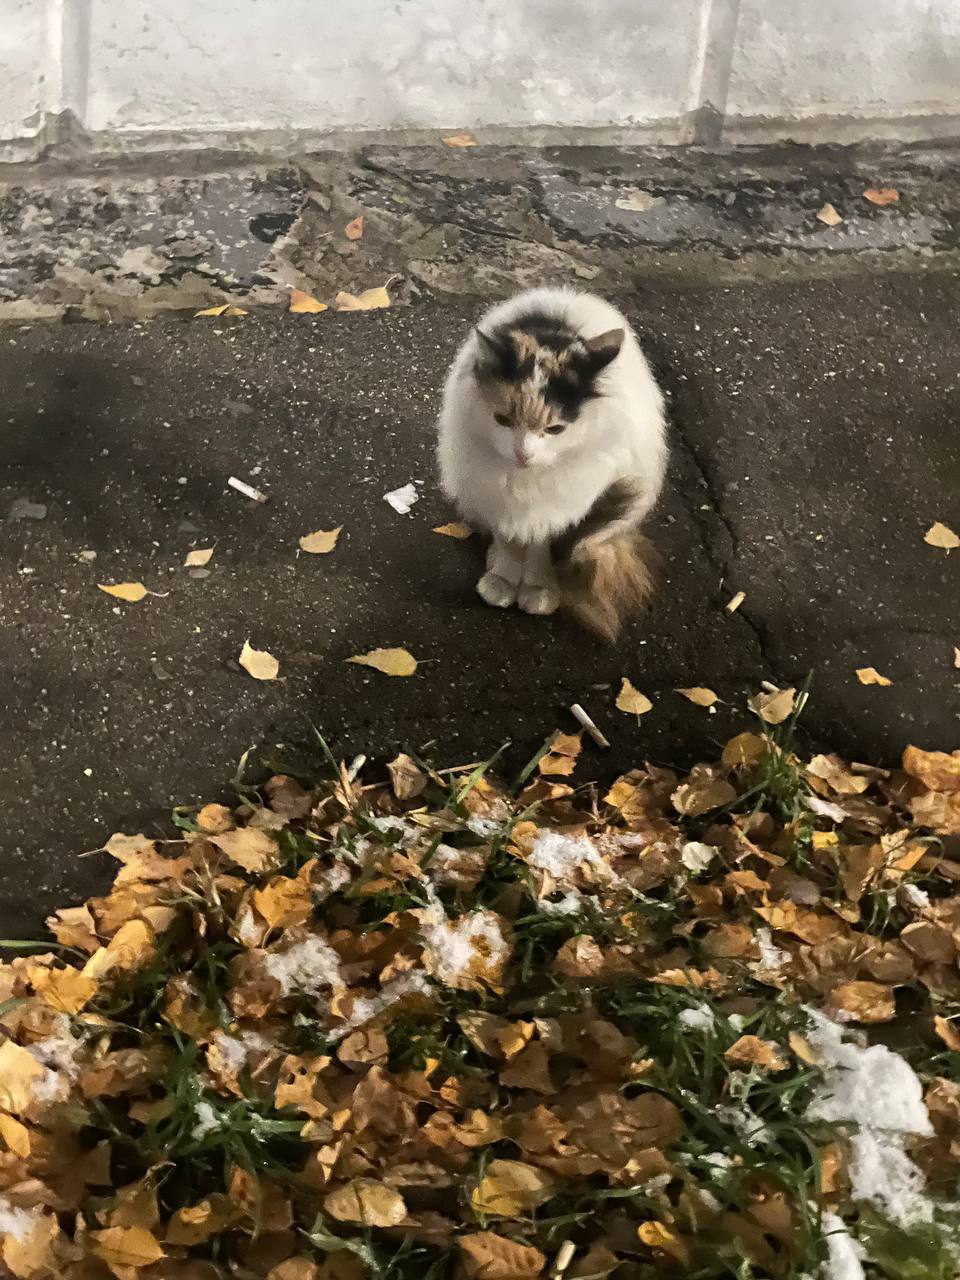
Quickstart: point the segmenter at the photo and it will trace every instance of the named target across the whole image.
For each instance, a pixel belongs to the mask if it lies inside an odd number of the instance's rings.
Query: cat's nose
[[[515,459],[518,466],[523,467],[527,466],[531,459],[531,455],[524,451],[517,449],[515,452]]]

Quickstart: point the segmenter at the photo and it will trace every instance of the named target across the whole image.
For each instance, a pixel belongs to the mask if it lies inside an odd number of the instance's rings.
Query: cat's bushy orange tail
[[[637,532],[633,530],[606,540],[584,542],[577,546],[568,562],[557,566],[563,604],[579,623],[610,642],[616,641],[626,619],[639,611],[652,594],[654,582],[654,555],[650,542]]]

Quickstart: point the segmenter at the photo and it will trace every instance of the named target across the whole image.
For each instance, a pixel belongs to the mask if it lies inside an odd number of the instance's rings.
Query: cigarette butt
[[[353,782],[367,761],[366,754],[358,754],[351,763],[347,770],[347,777],[350,782]]]
[[[574,717],[587,732],[599,747],[607,750],[611,744],[589,715],[579,704],[575,703],[570,706],[569,710]]]
[[[268,501],[268,497],[260,491],[247,484],[234,476],[230,476],[227,481],[228,485],[247,497],[260,503],[264,503]]]
[[[725,606],[727,612],[732,613],[739,609],[746,597],[746,593],[742,591],[738,591]]]
[[[557,1253],[552,1271],[553,1276],[558,1277],[566,1270],[575,1255],[576,1247],[572,1241],[566,1240]]]

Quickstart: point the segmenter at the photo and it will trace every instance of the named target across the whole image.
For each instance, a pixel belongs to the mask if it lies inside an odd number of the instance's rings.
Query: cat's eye
[[[565,431],[567,424],[563,423],[556,423],[546,427],[546,432],[551,435],[558,435]]]
[[[495,413],[494,416],[495,421],[500,425],[506,427],[512,426],[511,418],[507,415],[502,413]]]

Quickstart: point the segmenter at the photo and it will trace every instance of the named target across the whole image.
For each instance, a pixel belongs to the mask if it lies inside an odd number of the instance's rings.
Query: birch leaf
[[[653,705],[649,698],[636,689],[627,677],[622,677],[622,684],[615,703],[617,709],[629,714],[641,715],[650,711]]]
[[[357,296],[341,290],[336,296],[335,300],[338,311],[353,311],[374,309],[391,307],[391,300],[389,294],[385,286],[366,289]]]
[[[864,685],[875,685],[885,687],[891,686],[892,681],[882,675],[873,667],[865,667],[856,670],[856,675],[860,683]]]
[[[924,542],[939,549],[950,550],[960,547],[960,538],[954,531],[944,524],[938,521],[929,528],[924,535]]]
[[[304,291],[295,288],[290,290],[288,311],[295,314],[309,314],[325,312],[328,308],[327,304],[321,302]]]
[[[706,708],[711,707],[717,700],[718,695],[711,689],[704,687],[687,687],[674,690],[696,705]]]
[[[843,219],[834,206],[830,203],[825,203],[816,215],[817,219],[828,226],[834,226],[842,223]]]
[[[417,660],[404,648],[376,648],[365,654],[349,657],[346,661],[355,664],[371,667],[387,675],[404,677],[413,675],[417,668]]]
[[[443,137],[443,144],[452,149],[460,149],[473,147],[477,145],[477,141],[471,132],[460,132]]]
[[[397,1226],[407,1218],[407,1212],[405,1202],[400,1194],[383,1183],[370,1179],[357,1177],[328,1194],[323,1203],[328,1214],[336,1220],[383,1228]]]
[[[117,584],[97,584],[100,590],[118,599],[128,602],[141,602],[149,593],[147,589],[141,582],[125,582]]]
[[[246,310],[232,304],[226,303],[199,310],[194,313],[195,317],[202,317],[243,316],[249,314]]]
[[[184,567],[192,568],[205,566],[213,556],[214,548],[210,548],[191,550],[187,555],[184,562]]]
[[[240,665],[255,679],[265,681],[276,679],[279,671],[279,661],[267,651],[263,651],[252,648],[248,640],[244,645],[238,660]]]
[[[466,524],[457,522],[453,522],[439,526],[433,528],[432,532],[456,539],[465,539],[472,536],[473,530]]]
[[[326,531],[321,530],[302,536],[299,540],[299,547],[305,552],[312,554],[327,554],[334,550],[343,526],[339,526],[334,529]]]
[[[344,233],[347,239],[354,241],[360,240],[364,232],[364,215],[359,215],[348,223],[344,229]]]

